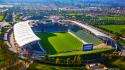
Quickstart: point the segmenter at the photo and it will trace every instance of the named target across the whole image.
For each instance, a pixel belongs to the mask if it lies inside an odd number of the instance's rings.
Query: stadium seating
[[[64,26],[57,23],[53,23],[49,24],[51,23],[47,24],[41,24],[43,23],[39,24],[36,26],[32,27],[32,30],[35,32],[67,32],[68,30],[68,28]]]
[[[39,56],[44,55],[47,53],[43,50],[45,49],[40,48],[40,46],[37,42],[36,44],[34,44],[28,47],[25,47],[26,50],[31,54],[35,56]]]
[[[95,45],[100,45],[98,44],[102,43],[102,41],[91,34],[88,33],[83,30],[79,29],[81,28],[75,25],[72,26],[70,26],[70,31],[79,37],[83,40],[88,43],[93,43]]]
[[[34,32],[68,32],[68,27],[70,31],[79,37],[83,40],[87,42],[88,43],[94,43],[92,44],[97,45],[101,43],[102,43],[102,41],[91,34],[88,33],[83,30],[81,30],[81,28],[79,26],[75,25],[70,25],[67,27],[63,25],[56,23],[50,23],[46,24],[40,23],[41,24],[37,24],[37,26],[35,26],[32,28]]]

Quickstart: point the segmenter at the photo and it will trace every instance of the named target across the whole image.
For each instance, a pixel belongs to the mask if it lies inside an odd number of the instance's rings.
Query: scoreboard
[[[93,50],[93,46],[95,45],[91,44],[84,44],[83,47],[83,51],[88,51]]]

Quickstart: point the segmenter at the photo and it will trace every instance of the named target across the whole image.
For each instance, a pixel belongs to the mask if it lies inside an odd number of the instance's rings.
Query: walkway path
[[[11,47],[8,49],[16,53],[18,53],[22,52],[21,47],[19,47],[16,43],[14,39],[13,33],[12,32],[10,39]]]

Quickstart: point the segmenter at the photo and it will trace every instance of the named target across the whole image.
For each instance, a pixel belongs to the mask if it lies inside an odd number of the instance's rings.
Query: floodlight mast
[[[115,46],[116,50],[118,50],[118,47],[116,43]]]

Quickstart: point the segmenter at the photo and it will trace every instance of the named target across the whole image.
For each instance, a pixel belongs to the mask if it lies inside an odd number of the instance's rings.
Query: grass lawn
[[[99,16],[98,18],[103,20],[110,21],[125,21],[125,16]]]
[[[3,60],[0,60],[0,69],[3,68],[3,67],[7,62]]]
[[[4,60],[3,59],[4,54],[0,49],[0,68],[7,62]]]
[[[82,16],[84,14],[76,13],[68,13],[70,14],[66,14],[64,15],[71,16]]]
[[[121,46],[122,44],[125,49],[125,41],[121,40],[116,40]]]
[[[112,35],[112,36],[116,36],[115,32],[116,33],[117,33],[121,34],[121,30],[125,28],[125,25],[100,25],[98,26],[106,30],[108,30],[113,32]],[[125,46],[125,41],[121,40],[116,40],[119,44]]]
[[[98,26],[107,30],[115,32],[120,33],[120,32],[124,27],[125,29],[125,25],[100,25]]]
[[[3,18],[3,16],[0,16],[0,22],[2,22]]]
[[[89,54],[94,53],[102,52],[110,50],[113,50],[110,48],[104,48],[106,49],[102,48],[104,49],[94,49],[90,51],[80,51],[72,52],[62,53],[50,55],[48,55],[54,57],[57,56],[66,56],[79,55]]]
[[[0,61],[0,65],[4,64],[6,62],[4,61]]]
[[[75,50],[81,50],[82,48],[83,43],[79,40],[68,33],[38,33],[37,35],[39,36],[41,40],[41,44],[46,51],[49,52],[57,53],[58,52],[65,52]]]
[[[40,33],[36,34],[41,38],[41,44],[46,51],[48,52],[52,52],[57,53],[49,56],[66,56],[79,55],[88,54],[97,52],[101,52],[109,50],[111,50],[111,48],[99,49],[95,49],[91,51],[72,51],[75,50],[82,50],[82,45],[83,43],[79,40],[68,33]],[[60,53],[57,52],[62,52]]]

